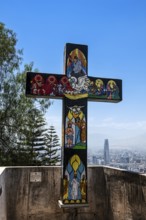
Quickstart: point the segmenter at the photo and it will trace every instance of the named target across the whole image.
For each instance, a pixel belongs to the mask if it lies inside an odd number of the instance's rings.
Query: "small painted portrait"
[[[119,99],[119,89],[115,81],[113,80],[109,80],[107,84],[107,88],[106,86],[107,92],[107,99],[111,100],[112,99]]]
[[[78,79],[80,77],[87,75],[87,63],[85,55],[80,50],[76,48],[75,50],[71,51],[71,52],[68,57],[67,62],[67,75],[70,79],[70,77],[74,77]]]
[[[86,147],[86,132],[87,134],[86,127],[86,120],[85,115],[82,109],[85,106],[81,106],[76,105],[68,107],[68,112],[66,116],[65,131],[66,138],[65,139],[65,147],[72,147],[78,149],[85,149]]]
[[[96,89],[95,94],[100,96],[104,94],[105,89],[103,81],[100,79],[96,79],[95,82]]]
[[[31,81],[31,94],[38,95],[45,95],[46,93],[44,80],[43,76],[39,75],[41,74],[36,74],[38,75],[35,75]]]
[[[68,121],[68,126],[65,131],[66,139],[66,147],[68,148],[72,148],[73,147],[73,143],[74,131],[72,127],[72,122],[70,121]]]
[[[58,88],[61,88],[58,90],[59,94],[69,93],[67,92],[72,91],[73,91],[73,89],[68,78],[66,77],[68,76],[63,76],[62,78],[61,76],[60,82],[58,86]]]
[[[46,79],[46,85],[45,83],[46,90],[46,94],[51,95],[53,96],[57,94],[57,87],[58,83],[56,77],[52,75],[50,76]]]
[[[81,203],[85,203],[87,199],[87,186],[86,172],[85,167],[79,156],[80,155],[74,154],[70,159],[66,167],[65,171],[65,175],[63,181],[64,185],[64,189],[63,196],[64,203],[77,203],[77,204]]]

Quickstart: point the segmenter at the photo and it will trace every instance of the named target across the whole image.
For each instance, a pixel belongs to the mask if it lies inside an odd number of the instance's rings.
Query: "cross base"
[[[58,204],[60,208],[76,208],[89,207],[89,204],[88,203],[82,204],[65,204],[61,201],[63,200],[58,200]]]

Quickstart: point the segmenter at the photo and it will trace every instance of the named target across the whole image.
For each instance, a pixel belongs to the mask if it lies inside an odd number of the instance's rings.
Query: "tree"
[[[21,64],[22,58],[22,50],[16,50],[16,42],[17,44],[16,34],[11,30],[6,28],[4,24],[0,23],[0,165],[19,165],[16,161],[17,156],[16,156],[18,148],[18,141],[20,136],[22,136],[22,128],[24,128],[26,121],[31,123],[31,119],[30,114],[31,110],[39,108],[39,111],[44,111],[50,106],[50,102],[48,99],[44,100],[40,99],[38,100],[34,99],[26,98],[25,94],[25,90],[26,72],[28,71],[32,71],[33,67],[33,63],[24,66],[24,70],[20,72],[19,68]]]
[[[7,77],[16,70],[18,70],[22,59],[21,54],[22,56],[22,50],[17,50],[16,47],[17,40],[16,38],[16,34],[11,30],[6,28],[4,24],[0,22],[0,79],[1,85],[0,89],[2,89],[2,86],[6,77]]]
[[[9,114],[10,104],[11,103],[9,98],[15,94],[11,94],[10,89],[10,88],[14,88],[13,80],[14,80],[12,73],[18,69],[22,59],[21,57],[22,51],[20,50],[16,50],[16,43],[17,41],[15,33],[11,30],[4,27],[6,26],[2,23],[0,23],[0,158],[4,160],[4,161],[8,161],[11,150],[9,143],[13,140],[15,140],[15,134],[13,135],[12,129],[14,125],[13,122],[11,115]],[[13,109],[12,112],[13,114]]]
[[[15,74],[11,73],[5,80],[3,83],[3,88],[0,94],[1,95],[0,116],[0,150],[1,158],[0,165],[15,165],[15,161],[13,163],[14,153],[17,147],[17,141],[19,137],[24,123],[28,117],[28,110],[30,111],[34,106],[34,101],[25,97],[25,92],[24,88],[22,84],[22,80],[17,80],[20,78],[20,74]]]
[[[42,113],[37,109],[34,109],[27,113],[30,115],[26,118],[26,120],[21,129],[21,133],[20,140],[18,143],[17,149],[17,153],[18,155],[20,154],[24,160],[20,160],[19,158],[19,164],[24,165],[21,163],[24,163],[26,165],[41,165],[41,153],[44,149],[45,145],[44,139],[46,131],[47,133],[47,128],[45,128],[46,123]],[[24,154],[25,152],[25,156],[24,158]]]
[[[47,134],[46,132],[44,140],[45,144],[44,153],[42,155],[42,165],[55,165],[60,164],[61,158],[59,153],[60,149],[59,139],[55,129],[54,126],[50,126],[50,129],[49,127]]]

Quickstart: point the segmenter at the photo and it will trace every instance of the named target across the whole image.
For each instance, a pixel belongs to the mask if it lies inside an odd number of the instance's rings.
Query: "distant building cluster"
[[[88,155],[88,164],[93,165],[104,165],[122,169],[129,171],[141,173],[146,173],[146,150],[145,152],[141,151],[137,152],[139,151],[124,149],[110,149],[109,147],[109,143],[108,139],[106,139],[104,140],[103,149]]]

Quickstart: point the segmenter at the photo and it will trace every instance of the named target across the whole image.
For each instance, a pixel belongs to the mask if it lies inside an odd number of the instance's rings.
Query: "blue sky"
[[[23,64],[27,63],[34,62],[34,67],[39,69],[40,72],[57,73],[63,73],[63,57],[64,45],[68,42],[88,45],[88,75],[92,76],[123,79],[123,101],[117,104],[105,103],[98,102],[94,103],[90,102],[88,105],[88,149],[98,149],[103,147],[105,137],[109,139],[110,148],[126,148],[130,147],[138,149],[142,147],[146,147],[146,57],[146,0],[80,0],[76,1],[58,0],[27,0],[23,1],[17,0],[0,0],[1,6],[0,21],[4,23],[6,27],[11,29],[17,34],[18,44],[18,48],[23,48],[24,54]],[[48,122],[48,126],[54,125],[61,139],[62,102],[54,99],[54,103],[49,109],[46,116]]]

